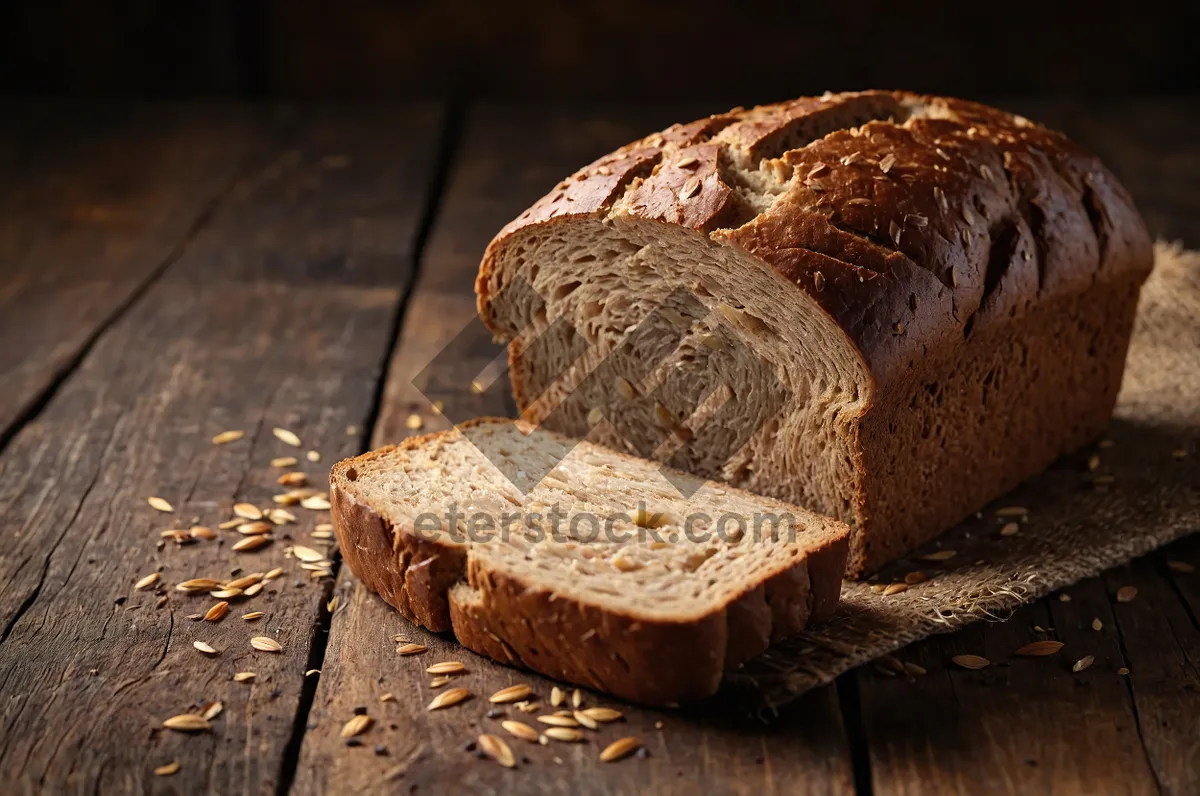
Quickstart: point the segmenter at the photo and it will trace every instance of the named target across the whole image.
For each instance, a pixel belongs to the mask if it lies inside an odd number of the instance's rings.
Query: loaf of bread
[[[1128,194],[1098,160],[1061,135],[1023,118],[963,100],[873,91],[823,96],[724,113],[664,130],[604,156],[563,182],[499,233],[486,251],[476,283],[481,316],[509,349],[512,386],[524,418],[571,435],[667,460],[672,466],[839,517],[852,526],[849,573],[860,576],[909,551],[1099,433],[1111,417],[1140,288],[1152,265],[1151,240]]]
[[[452,630],[462,645],[498,660],[647,704],[671,704],[715,693],[723,671],[761,653],[770,644],[830,615],[837,605],[850,532],[845,524],[774,500],[677,472],[664,472],[658,464],[503,420],[485,419],[341,462],[331,473],[332,516],[343,558],[360,580],[411,620],[435,631]]]

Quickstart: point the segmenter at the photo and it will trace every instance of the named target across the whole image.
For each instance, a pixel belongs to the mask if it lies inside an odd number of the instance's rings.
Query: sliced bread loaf
[[[360,580],[408,618],[434,631],[452,630],[464,646],[495,659],[647,704],[667,704],[704,697],[716,691],[723,671],[765,651],[767,645],[831,614],[837,604],[847,549],[848,526],[784,503],[674,471],[666,475],[658,464],[505,420],[485,419],[338,463],[330,474],[333,520],[344,559]]]
[[[809,98],[721,114],[669,128],[608,154],[562,182],[496,236],[485,254],[477,280],[480,316],[509,349],[511,381],[522,417],[554,430],[667,461],[674,467],[813,508],[851,523],[850,573],[866,574],[913,549],[1102,431],[1114,406],[1141,284],[1152,267],[1151,239],[1127,192],[1098,159],[1057,133],[1020,117],[966,101],[896,92],[869,91]]]

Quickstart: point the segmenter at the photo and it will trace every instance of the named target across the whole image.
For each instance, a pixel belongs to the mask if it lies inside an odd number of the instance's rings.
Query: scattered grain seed
[[[889,584],[878,583],[870,585],[870,591],[875,594],[881,594],[887,589]]]
[[[134,588],[135,590],[140,591],[149,588],[158,582],[160,577],[159,573],[154,572],[145,576],[136,582]]]
[[[617,377],[615,383],[617,391],[621,398],[628,400],[632,399],[634,396],[634,390],[629,381],[621,377]]]
[[[437,663],[427,667],[426,672],[430,674],[441,675],[459,674],[465,672],[466,668],[463,663],[456,661],[446,661]]]
[[[431,711],[450,707],[459,704],[470,696],[470,691],[466,688],[459,687],[450,689],[439,694],[428,704],[427,710]]]
[[[186,713],[170,717],[163,722],[163,727],[182,732],[193,732],[206,731],[211,729],[211,723],[202,716],[197,714]]]
[[[234,544],[231,549],[236,552],[248,552],[257,550],[271,543],[274,539],[268,534],[261,534],[243,538]]]
[[[427,650],[426,646],[416,643],[405,643],[396,650],[398,654],[406,656],[423,653]]]
[[[249,520],[258,520],[262,519],[263,513],[257,506],[249,503],[239,503],[234,505],[233,512],[236,516]]]
[[[295,466],[298,462],[297,458],[292,456],[286,456],[282,457],[277,457],[271,460],[271,466],[274,468],[289,468]]]
[[[516,762],[513,753],[507,744],[498,736],[491,734],[480,734],[477,739],[479,749],[486,755],[501,765],[508,768],[516,768]]]
[[[1009,522],[1004,524],[1000,531],[1000,535],[1003,537],[1009,537],[1019,533],[1020,527],[1018,523],[1014,522]]]
[[[571,728],[579,726],[578,722],[569,713],[566,715],[545,715],[537,717],[537,721],[541,723],[557,727],[569,727]]]
[[[381,703],[392,702],[396,701],[394,696],[391,692],[387,692],[379,696],[379,700]]]
[[[927,670],[918,664],[910,662],[903,662],[904,673],[910,677],[917,677],[927,675]]]
[[[947,561],[955,557],[958,553],[954,550],[942,550],[921,557],[925,560],[935,562],[942,562]]]
[[[226,600],[244,595],[244,591],[240,589],[226,588],[228,589],[215,590],[210,592],[210,596],[211,596],[219,600]]]
[[[566,696],[562,689],[556,686],[552,688],[550,702],[553,707],[559,707],[564,701]]]
[[[251,522],[243,523],[237,526],[236,530],[243,535],[250,535],[265,534],[274,529],[271,523],[261,520]]]
[[[163,594],[158,599],[155,604],[155,608],[161,608],[167,604],[169,600],[167,595]]]
[[[989,660],[981,656],[968,654],[954,656],[952,660],[955,664],[963,668],[971,670],[976,670],[984,668],[992,664]]]
[[[154,770],[155,775],[160,776],[170,776],[176,773],[180,770],[180,765],[177,760],[157,767]]]
[[[433,678],[429,683],[429,687],[434,689],[443,687],[451,682],[453,678],[449,676],[444,675]]]
[[[223,710],[223,703],[219,701],[216,701],[209,704],[202,714],[203,718],[210,721],[216,718]]]
[[[1093,619],[1091,626],[1093,630],[1098,632],[1103,630],[1104,625],[1101,619],[1097,617]]]
[[[641,741],[635,737],[624,737],[613,742],[604,748],[599,755],[602,762],[614,762],[623,759],[641,747]]]
[[[623,714],[619,711],[608,707],[593,707],[580,711],[586,716],[594,721],[605,723],[616,721],[622,718]]]
[[[197,640],[193,642],[193,647],[202,653],[210,655],[214,655],[218,654],[218,651],[206,642]]]
[[[522,722],[513,720],[506,720],[501,723],[503,729],[515,737],[528,742],[537,742],[538,738],[538,732],[530,726]]]
[[[300,505],[305,508],[311,510],[329,510],[331,505],[328,499],[319,495],[314,495],[301,500]]]
[[[599,407],[591,407],[587,416],[587,421],[590,426],[597,426],[604,418],[603,410]]]
[[[675,418],[667,408],[662,403],[655,401],[654,410],[657,423],[662,427],[667,428],[672,428],[675,424]]]
[[[598,723],[583,712],[584,711],[577,710],[572,713],[573,718],[577,721],[579,725],[591,730],[598,730]]]
[[[313,669],[309,669],[304,672],[306,677],[314,675],[319,675],[322,670],[314,668]]]
[[[906,574],[904,578],[904,583],[907,585],[915,585],[923,582],[927,580],[927,577],[924,572],[918,571],[914,571]]]
[[[886,586],[882,593],[883,597],[892,596],[896,594],[902,593],[908,590],[908,585],[904,583],[894,583]]]
[[[1106,486],[1115,483],[1116,477],[1110,474],[1103,474],[1101,475],[1097,475],[1092,478],[1092,484],[1095,486]]]
[[[1117,674],[1123,676],[1130,674],[1130,669],[1126,667],[1121,667],[1117,670]]]
[[[1173,458],[1180,459],[1186,458],[1189,452],[1184,448],[1180,447],[1173,450],[1172,453]]]
[[[424,422],[421,416],[418,414],[412,413],[406,419],[406,427],[410,430],[419,430],[424,426]]]
[[[308,450],[305,457],[309,462],[320,462],[321,456],[319,452],[315,450]]]
[[[1087,461],[1087,469],[1090,471],[1094,471],[1100,468],[1101,462],[1100,456],[1096,454],[1092,454]]]
[[[242,594],[246,597],[254,597],[262,591],[265,585],[264,582],[260,581],[247,587]]]
[[[234,675],[232,679],[236,682],[242,683],[245,682],[250,682],[256,678],[256,672],[239,672]]]
[[[339,600],[338,595],[334,595],[326,604],[327,611],[331,614],[335,613],[338,606]]]
[[[253,637],[250,641],[251,646],[255,649],[267,652],[280,653],[283,649],[281,644],[277,641],[268,637],[258,636],[260,637]]]
[[[1137,587],[1131,586],[1124,586],[1119,589],[1116,594],[1117,603],[1128,603],[1132,601],[1137,597],[1138,593]]]
[[[1093,655],[1088,655],[1075,662],[1072,668],[1072,671],[1077,673],[1085,670],[1091,667],[1095,659]]]
[[[1019,656],[1030,657],[1039,657],[1052,655],[1057,653],[1065,646],[1063,642],[1052,640],[1041,640],[1024,645],[1015,650],[1014,654]]]
[[[331,523],[321,523],[314,526],[314,531],[321,532],[331,532],[335,529]]]
[[[226,601],[222,601],[213,605],[206,613],[204,617],[205,621],[214,622],[218,622],[226,616],[229,610],[229,603]]]
[[[1176,560],[1169,560],[1167,563],[1168,568],[1172,571],[1181,574],[1191,574],[1196,571],[1196,567],[1192,564],[1184,561]]]
[[[279,577],[279,576],[283,574],[283,570],[281,567],[277,567],[267,572],[264,576],[264,580],[269,581]]]
[[[243,524],[243,518],[236,518],[234,519],[228,520],[221,523],[217,526],[221,530],[229,530],[235,528],[239,525]]]
[[[252,573],[228,582],[223,585],[228,589],[243,589],[261,581],[264,577],[264,573]]]
[[[518,702],[526,699],[531,695],[532,690],[528,685],[522,684],[515,684],[500,690],[491,695],[488,700],[491,703],[497,704]]]
[[[1026,507],[1018,506],[1007,506],[996,510],[995,515],[1000,518],[1022,518],[1027,516],[1029,511]]]
[[[1072,599],[1070,595],[1066,593],[1059,594],[1059,601],[1065,603],[1071,602]]]
[[[325,560],[325,554],[321,552],[305,546],[298,545],[294,545],[291,549],[293,555],[298,559],[303,562],[311,563]]]
[[[341,738],[349,738],[357,736],[368,730],[374,722],[373,718],[365,714],[356,715],[344,724],[340,732]]]
[[[182,582],[176,585],[176,590],[186,592],[210,591],[222,587],[221,582],[208,578],[197,578]]]
[[[305,473],[298,471],[291,471],[280,475],[277,479],[277,483],[282,486],[289,487],[301,487],[306,485],[308,480]]]
[[[575,689],[572,694],[572,705],[577,708],[581,706],[582,702],[582,693],[579,689]]]
[[[274,427],[273,432],[274,436],[282,442],[293,447],[301,447],[302,443],[299,437],[293,432],[287,429],[279,427]]]
[[[174,512],[173,506],[166,500],[160,497],[152,496],[147,499],[148,504],[153,508],[161,512],[170,513]]]
[[[583,734],[578,730],[563,726],[552,726],[544,731],[545,736],[554,740],[571,743],[583,741]]]
[[[193,526],[189,531],[190,536],[197,539],[214,540],[218,538],[216,533],[210,528],[203,526]]]

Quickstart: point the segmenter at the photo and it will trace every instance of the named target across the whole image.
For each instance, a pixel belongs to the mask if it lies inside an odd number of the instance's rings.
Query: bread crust
[[[686,227],[706,236],[713,244],[745,251],[800,290],[792,300],[814,302],[846,336],[868,372],[861,412],[854,418],[852,464],[863,486],[843,518],[854,523],[850,575],[865,575],[934,535],[1101,430],[1112,410],[1114,377],[1119,382],[1139,288],[1153,267],[1152,240],[1128,193],[1098,159],[1060,134],[1015,115],[968,101],[900,92],[868,91],[807,98],[721,114],[651,135],[583,168],[498,233],[484,255],[476,285],[480,315],[501,339],[510,339],[493,304],[497,270],[506,248],[532,230],[581,218],[628,219]],[[1034,392],[997,399],[1028,404],[1015,424],[1036,438],[1010,459],[1003,456],[961,498],[941,504],[935,492],[925,517],[888,504],[908,467],[939,489],[954,487],[949,454],[933,478],[925,461],[890,462],[889,426],[878,423],[920,399],[921,385],[936,389],[959,360],[1006,372],[1025,367],[1029,359],[1006,344],[1024,324],[1050,327],[1043,316],[1064,308],[1087,315],[1092,298],[1118,321],[1089,335],[1073,333],[1065,378],[1045,380],[1075,392],[1037,388],[1037,373],[1027,373]],[[949,431],[949,449],[988,449],[1004,429],[984,422],[982,403],[973,410],[981,416]],[[627,162],[634,152],[641,163],[654,163],[648,175],[632,175],[619,197],[597,176]],[[514,391],[523,412],[530,402],[518,358],[510,357]],[[1046,419],[1072,403],[1085,421],[1069,430]],[[898,497],[917,501],[916,488]]]
[[[471,555],[469,546],[425,539],[394,523],[353,495],[357,470],[378,458],[419,448],[454,430],[416,437],[336,464],[330,474],[331,515],[343,558],[361,582],[410,620],[437,632],[451,631],[465,647],[494,659],[645,704],[668,705],[703,698],[716,692],[723,672],[765,651],[770,643],[796,633],[811,622],[828,618],[837,606],[848,547],[848,533],[829,535],[797,561],[782,561],[766,579],[720,609],[693,618],[671,621],[632,615],[563,596],[515,574],[490,567],[486,559]],[[514,421],[484,417],[462,425],[463,429]]]

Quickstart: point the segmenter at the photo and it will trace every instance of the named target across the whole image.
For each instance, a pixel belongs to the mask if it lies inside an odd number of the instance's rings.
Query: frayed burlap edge
[[[780,645],[726,677],[726,696],[735,695],[743,705],[769,709],[780,707],[810,689],[830,682],[846,671],[931,635],[949,632],[979,620],[1004,620],[1016,607],[1132,559],[1200,529],[1200,311],[1200,253],[1160,242],[1156,248],[1156,268],[1142,291],[1126,372],[1114,417],[1106,437],[1112,447],[1091,446],[1062,461],[921,550],[888,568],[870,583],[845,583],[838,617]],[[902,582],[907,574],[919,571],[929,579],[888,597],[871,590],[873,584]],[[1027,508],[1016,535],[1000,535],[1000,529],[1014,518],[996,515],[1000,508]],[[1093,453],[1100,456],[1100,467],[1091,471],[1087,463]],[[929,560],[929,555],[954,551],[947,560]]]

